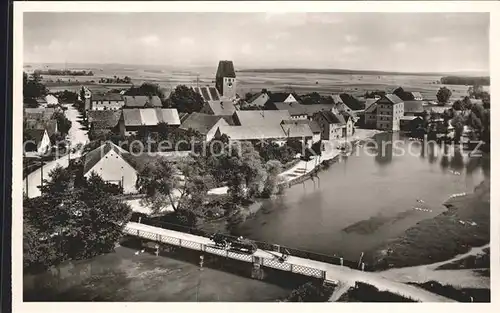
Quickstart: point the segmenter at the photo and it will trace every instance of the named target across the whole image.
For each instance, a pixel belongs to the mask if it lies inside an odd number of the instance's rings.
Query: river
[[[240,225],[236,232],[250,238],[321,253],[342,256],[347,259],[356,260],[362,252],[366,253],[379,247],[390,239],[402,234],[405,230],[424,219],[432,218],[446,210],[442,204],[452,194],[470,192],[489,174],[489,157],[469,157],[468,152],[461,152],[452,147],[409,140],[399,133],[387,134],[375,135],[373,141],[359,147],[350,157],[343,157],[340,161],[321,172],[315,181],[309,180],[304,183],[293,186],[276,199],[264,201],[261,210],[252,218]],[[383,144],[390,141],[394,144]]]

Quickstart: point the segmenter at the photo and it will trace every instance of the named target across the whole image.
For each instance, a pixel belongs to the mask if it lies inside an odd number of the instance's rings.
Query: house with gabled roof
[[[239,110],[241,111],[237,111],[233,114],[233,118],[235,125],[246,126],[253,126],[276,125],[280,125],[283,120],[287,120],[291,119],[290,113],[286,110],[265,110],[245,111]]]
[[[295,124],[295,125],[299,124],[304,124],[308,125],[310,130],[311,130],[312,136],[312,142],[315,143],[321,140],[321,128],[319,124],[315,121],[311,119],[312,120],[302,119],[298,119],[294,120],[286,120],[282,121],[282,125],[287,124]]]
[[[400,121],[402,116],[404,116],[404,102],[397,96],[393,94],[387,94],[382,97],[373,103],[365,109],[365,125],[369,127],[373,127],[380,130],[394,131],[398,131],[400,128]]]
[[[177,109],[169,108],[155,108],[133,109],[123,108],[121,116],[118,125],[119,132],[124,136],[128,136],[135,133],[141,129],[153,132],[157,130],[158,124],[163,123],[173,127],[177,127],[181,125]]]
[[[404,101],[404,115],[407,116],[419,116],[423,114],[424,112],[423,100],[410,100],[408,101]]]
[[[314,114],[313,119],[315,121],[320,125],[321,131],[321,140],[329,140],[342,138],[344,135],[344,129],[346,126],[346,122],[342,114],[332,111],[321,111]]]
[[[299,102],[300,98],[296,94],[292,93],[280,92],[269,92],[270,101],[275,103],[279,103],[281,102],[285,103],[294,102]]]
[[[124,103],[123,108],[161,108],[162,104],[161,99],[157,96],[134,96],[122,95]]]
[[[53,119],[48,120],[26,119],[24,119],[24,128],[27,129],[33,129],[46,130],[49,137],[49,139],[53,135],[57,133],[58,133],[58,129],[57,120]]]
[[[212,140],[216,133],[217,129],[221,126],[230,126],[223,117],[201,113],[194,112],[187,116],[183,121],[179,128],[187,131],[191,129],[198,132],[203,135],[207,142]]]
[[[419,92],[411,92],[412,97],[413,95],[413,100],[421,100],[419,101],[423,100],[423,97],[421,93]]]
[[[266,103],[270,100],[270,98],[268,94],[264,92],[259,92],[261,93],[258,93],[253,96],[247,101],[245,106],[252,107],[264,107]]]
[[[289,112],[292,119],[311,119],[314,113],[321,111],[329,111],[335,108],[334,104],[314,104],[304,105],[297,102],[277,102],[272,104],[275,110],[285,110]]]
[[[97,131],[106,133],[111,131],[117,128],[122,112],[113,110],[99,110],[95,111],[88,111],[87,115],[89,126],[90,131]]]
[[[123,187],[124,193],[137,193],[137,190],[135,186],[138,172],[127,158],[130,154],[130,153],[111,142],[107,142],[99,147],[87,153],[84,157],[84,167],[83,174],[87,179],[91,174],[93,172],[99,175],[106,183],[113,183]]]
[[[23,152],[34,152],[42,154],[47,152],[51,145],[49,135],[45,129],[25,129],[23,134],[26,140],[23,145]]]
[[[123,107],[125,103],[123,97],[120,93],[108,93],[102,94],[92,93],[90,100],[90,105],[89,110],[97,111],[98,110],[119,110]]]
[[[24,108],[23,117],[23,118],[27,119],[44,120],[48,120],[52,119],[53,115],[58,111],[54,108]]]

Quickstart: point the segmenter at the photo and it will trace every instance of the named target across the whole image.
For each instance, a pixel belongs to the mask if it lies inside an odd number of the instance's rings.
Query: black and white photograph
[[[490,259],[498,266],[497,232],[490,216],[491,147],[491,63],[491,28],[494,4],[465,2],[428,12],[434,2],[421,3],[420,10],[410,4],[400,10],[353,2],[346,11],[335,10],[335,3],[302,4],[255,2],[240,3],[220,2],[175,3],[101,3],[67,2],[39,3],[32,1],[15,6],[14,94],[13,203],[13,272],[18,272],[17,302],[34,304],[67,302],[77,303],[170,302],[308,302],[491,303],[493,298]],[[170,310],[166,303],[159,310]]]

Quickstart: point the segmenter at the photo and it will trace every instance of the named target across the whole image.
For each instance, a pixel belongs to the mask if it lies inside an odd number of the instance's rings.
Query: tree
[[[65,135],[68,134],[69,131],[72,126],[72,122],[66,117],[64,113],[60,112],[56,112],[55,114],[54,112],[53,118],[56,119],[59,132]]]
[[[276,160],[269,160],[265,165],[265,166],[267,173],[267,177],[264,185],[263,196],[267,196],[268,197],[278,193],[278,185],[279,181],[278,179],[282,169],[282,163]]]
[[[469,85],[468,91],[467,91],[470,97],[473,98],[479,98],[480,96],[483,92],[483,87],[480,85],[474,84],[476,85],[470,86]]]
[[[49,174],[52,179],[44,182],[42,197],[24,200],[24,218],[26,230],[24,234],[25,242],[24,250],[25,266],[32,267],[45,267],[56,264],[68,259],[81,259],[112,251],[116,242],[122,235],[123,228],[130,218],[132,208],[115,197],[118,191],[117,187],[105,182],[97,174],[92,174],[84,183],[76,187],[75,182],[74,169],[70,168],[57,168]]]
[[[414,99],[413,95],[409,92],[407,92],[401,87],[399,87],[393,91],[393,94],[397,95],[401,100],[406,101],[414,100]]]
[[[445,87],[441,87],[438,91],[436,95],[437,99],[439,103],[445,105],[443,104],[447,103],[450,98],[452,94],[451,90]]]
[[[45,85],[41,81],[41,76],[36,72],[32,74],[31,79],[27,74],[23,72],[23,97],[25,102],[35,104],[37,99],[45,96],[48,94],[48,90]]]
[[[228,180],[228,186],[229,192],[235,200],[241,199],[243,200],[247,200],[262,193],[266,176],[267,175],[264,167],[263,167],[261,158],[250,142],[241,142],[227,145],[227,150],[222,157],[224,162],[218,163],[223,166],[218,170],[224,171]]]
[[[181,86],[177,86],[170,96],[170,100],[173,108],[177,108],[180,112],[191,113],[196,112],[200,112],[203,107],[204,103],[202,96],[194,91],[193,89],[188,87],[184,85],[179,85]]]
[[[139,192],[146,195],[144,203],[152,208],[153,212],[160,212],[170,204],[175,212],[178,210],[177,202],[175,198],[175,194],[180,187],[181,181],[176,169],[172,163],[163,158],[159,158],[156,162],[147,164],[139,173],[137,177],[136,187]]]
[[[134,96],[147,96],[151,97],[153,96],[157,96],[161,99],[165,98],[164,97],[163,93],[161,90],[159,85],[147,82],[146,82],[137,87],[133,86],[128,90],[125,93],[125,95]]]
[[[455,142],[460,142],[461,136],[462,136],[465,124],[465,122],[463,116],[464,115],[458,114],[451,120],[451,124],[454,128],[455,134],[455,139],[454,137]]]

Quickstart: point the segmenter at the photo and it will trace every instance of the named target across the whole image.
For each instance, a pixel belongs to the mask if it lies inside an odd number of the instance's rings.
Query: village
[[[38,87],[40,97],[28,97],[24,110],[24,192],[28,205],[24,208],[30,221],[31,208],[37,209],[34,217],[40,215],[39,204],[43,199],[65,203],[74,196],[60,194],[102,189],[100,196],[107,199],[122,222],[130,220],[128,231],[134,234],[153,225],[172,230],[191,233],[193,229],[201,229],[208,237],[207,226],[214,221],[226,220],[226,228],[217,231],[226,232],[254,213],[252,206],[256,199],[274,197],[293,185],[315,177],[321,169],[351,152],[352,147],[380,133],[401,133],[413,139],[435,139],[448,143],[468,143],[472,140],[489,140],[483,133],[485,129],[466,121],[472,115],[484,116],[483,99],[476,99],[473,88],[469,98],[458,100],[451,106],[447,103],[451,93],[446,96],[446,86],[441,88],[437,96],[440,105],[429,99],[424,99],[420,93],[397,88],[391,93],[375,91],[365,97],[356,97],[346,94],[321,95],[314,92],[302,96],[292,92],[275,92],[264,89],[258,93],[241,96],[236,93],[238,80],[233,61],[219,61],[213,86],[180,85],[169,90],[148,82],[125,89],[104,93],[93,92],[84,84],[78,93],[66,91],[49,95],[40,80],[40,73],[25,74],[25,84]],[[50,225],[42,237],[48,238],[69,230],[66,226]],[[36,267],[50,265],[54,260],[35,259],[31,265]],[[364,271],[365,262],[349,266]],[[79,209],[75,216],[82,216],[84,209]],[[238,144],[237,154],[231,149]],[[439,111],[445,104],[449,109]],[[322,278],[330,275],[324,271]],[[460,117],[462,124],[456,122]]]

